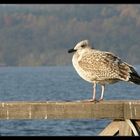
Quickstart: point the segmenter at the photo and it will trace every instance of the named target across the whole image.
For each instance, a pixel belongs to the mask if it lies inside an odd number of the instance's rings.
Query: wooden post
[[[118,135],[119,131],[119,125],[118,121],[114,121],[110,123],[99,135],[100,136],[110,136],[113,135],[111,136]]]
[[[130,127],[126,121],[120,121],[119,124],[119,135],[122,136],[132,136],[132,132]]]
[[[115,120],[105,128],[99,135],[136,135],[136,136],[140,134],[140,101],[138,100],[129,100],[123,101],[111,100],[109,101],[103,101],[94,103],[94,102],[75,101],[69,102],[63,102],[65,101],[59,102],[48,101],[44,102],[21,102],[23,101],[15,102],[0,102],[0,119],[6,120],[13,119],[90,119],[94,118],[99,119],[110,119]]]

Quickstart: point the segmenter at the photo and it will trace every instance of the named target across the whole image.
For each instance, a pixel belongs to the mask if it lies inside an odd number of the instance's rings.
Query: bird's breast
[[[75,54],[72,59],[72,63],[76,71],[79,75],[80,77],[87,81],[91,83],[93,83],[94,79],[93,81],[94,77],[93,75],[91,79],[90,72],[86,71],[85,71],[79,66],[78,62],[78,58]],[[96,80],[96,77],[95,78]]]

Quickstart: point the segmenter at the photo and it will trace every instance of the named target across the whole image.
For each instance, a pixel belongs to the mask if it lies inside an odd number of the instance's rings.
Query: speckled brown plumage
[[[140,84],[140,77],[133,67],[125,62],[124,62],[118,57],[114,54],[109,52],[101,51],[91,48],[91,45],[90,45],[88,40],[85,40],[80,42],[74,47],[75,48],[68,51],[71,52],[75,52],[73,56],[72,61],[74,67],[79,75],[85,80],[94,84],[93,97],[92,101],[95,100],[95,96],[96,92],[95,88],[97,83],[101,84],[102,88],[102,92],[100,100],[104,99],[103,98],[105,84],[110,84],[115,83],[119,81],[125,81],[132,82],[136,84]]]

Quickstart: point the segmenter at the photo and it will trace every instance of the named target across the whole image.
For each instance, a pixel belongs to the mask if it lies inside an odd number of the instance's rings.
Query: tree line
[[[62,4],[56,5],[58,4],[30,5],[22,5],[18,4],[12,5],[0,5],[0,64],[8,66],[36,66],[59,65],[71,65],[71,55],[67,54],[67,50],[75,46],[77,42],[84,39],[88,39],[93,45],[97,49],[108,51],[111,51],[123,58],[126,61],[132,64],[140,64],[140,56],[139,58],[140,50],[140,5],[126,4],[115,5],[111,4],[85,4]]]

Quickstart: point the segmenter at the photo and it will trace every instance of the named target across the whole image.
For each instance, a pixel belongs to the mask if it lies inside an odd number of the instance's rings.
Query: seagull
[[[121,58],[120,58],[113,53],[104,51],[97,50],[93,48],[90,44],[88,40],[83,40],[76,44],[76,46],[72,49],[68,50],[68,53],[74,53],[72,59],[72,63],[79,76],[85,80],[93,84],[93,94],[92,98],[93,99],[87,100],[92,102],[95,101],[99,101],[103,100],[104,93],[106,84],[112,84],[120,81],[124,81],[134,83],[140,85],[140,77],[134,68],[134,67],[127,63],[122,61]],[[96,86],[97,84],[101,85],[101,95],[99,99],[100,100],[96,100]]]

